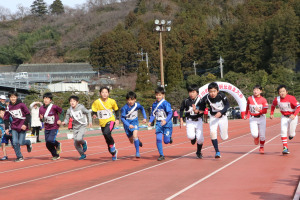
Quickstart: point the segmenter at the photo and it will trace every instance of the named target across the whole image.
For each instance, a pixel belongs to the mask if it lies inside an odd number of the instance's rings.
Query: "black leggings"
[[[114,121],[112,121],[108,122],[105,126],[106,127],[101,127],[102,132],[107,144],[108,148],[108,150],[110,145],[114,145],[114,140],[111,135],[112,131],[114,127],[115,123]]]
[[[32,127],[32,134],[37,136],[37,141],[39,141],[39,133],[40,127]]]

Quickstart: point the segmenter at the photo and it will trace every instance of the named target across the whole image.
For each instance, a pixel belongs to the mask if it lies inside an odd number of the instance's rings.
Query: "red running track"
[[[208,124],[204,125],[205,140],[203,152],[204,159],[196,159],[195,152],[196,146],[191,145],[186,136],[186,130],[175,127],[173,135],[174,141],[172,145],[164,145],[165,161],[161,162],[156,161],[158,154],[156,147],[154,130],[148,131],[140,131],[139,135],[145,146],[140,149],[142,158],[137,160],[134,156],[135,150],[133,145],[129,143],[125,133],[113,134],[119,152],[117,161],[113,162],[107,149],[103,136],[85,137],[88,142],[87,160],[79,161],[77,152],[74,148],[72,140],[62,140],[63,151],[60,160],[52,161],[44,143],[33,144],[33,150],[30,154],[26,152],[26,148],[21,148],[26,161],[18,163],[13,163],[14,151],[9,147],[9,161],[0,162],[1,169],[0,174],[1,178],[0,185],[1,198],[12,199],[208,199],[291,199],[298,184],[300,169],[300,140],[299,136],[288,142],[291,154],[285,156],[281,155],[282,147],[280,136],[280,119],[267,120],[267,141],[264,155],[258,154],[258,146],[254,145],[252,137],[249,131],[249,122],[242,120],[229,121],[229,139],[225,141],[220,141],[221,159],[214,159],[214,151],[209,138]]]

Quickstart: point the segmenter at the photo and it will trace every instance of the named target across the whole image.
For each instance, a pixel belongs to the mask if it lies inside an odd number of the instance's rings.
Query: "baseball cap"
[[[0,95],[0,99],[6,99],[6,96],[4,95]]]

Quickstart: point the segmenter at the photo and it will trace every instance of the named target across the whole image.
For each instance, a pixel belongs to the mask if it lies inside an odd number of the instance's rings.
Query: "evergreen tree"
[[[63,14],[64,12],[64,7],[61,1],[62,0],[55,0],[50,6],[50,7],[51,14],[60,15],[58,14]]]
[[[176,88],[176,86],[182,86],[183,80],[183,75],[180,62],[181,60],[181,58],[179,54],[178,53],[177,54],[173,48],[170,52],[166,62],[166,74],[167,90],[171,91],[174,88]]]
[[[137,73],[136,90],[137,91],[146,91],[151,89],[152,88],[150,80],[150,75],[149,70],[146,65],[146,63],[145,61],[141,61],[139,64]]]
[[[31,13],[34,15],[39,16],[43,16],[48,13],[47,7],[46,3],[42,0],[35,0],[31,6]]]

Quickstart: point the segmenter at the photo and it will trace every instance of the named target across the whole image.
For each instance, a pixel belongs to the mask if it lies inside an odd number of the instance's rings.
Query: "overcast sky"
[[[26,7],[30,8],[34,0],[0,0],[0,6],[8,9],[13,13],[15,13],[17,10],[17,5],[20,4]],[[82,4],[86,2],[86,0],[61,0],[63,4],[63,5],[68,6],[74,8],[78,5]],[[44,0],[47,4],[48,6],[52,4],[54,0]]]

